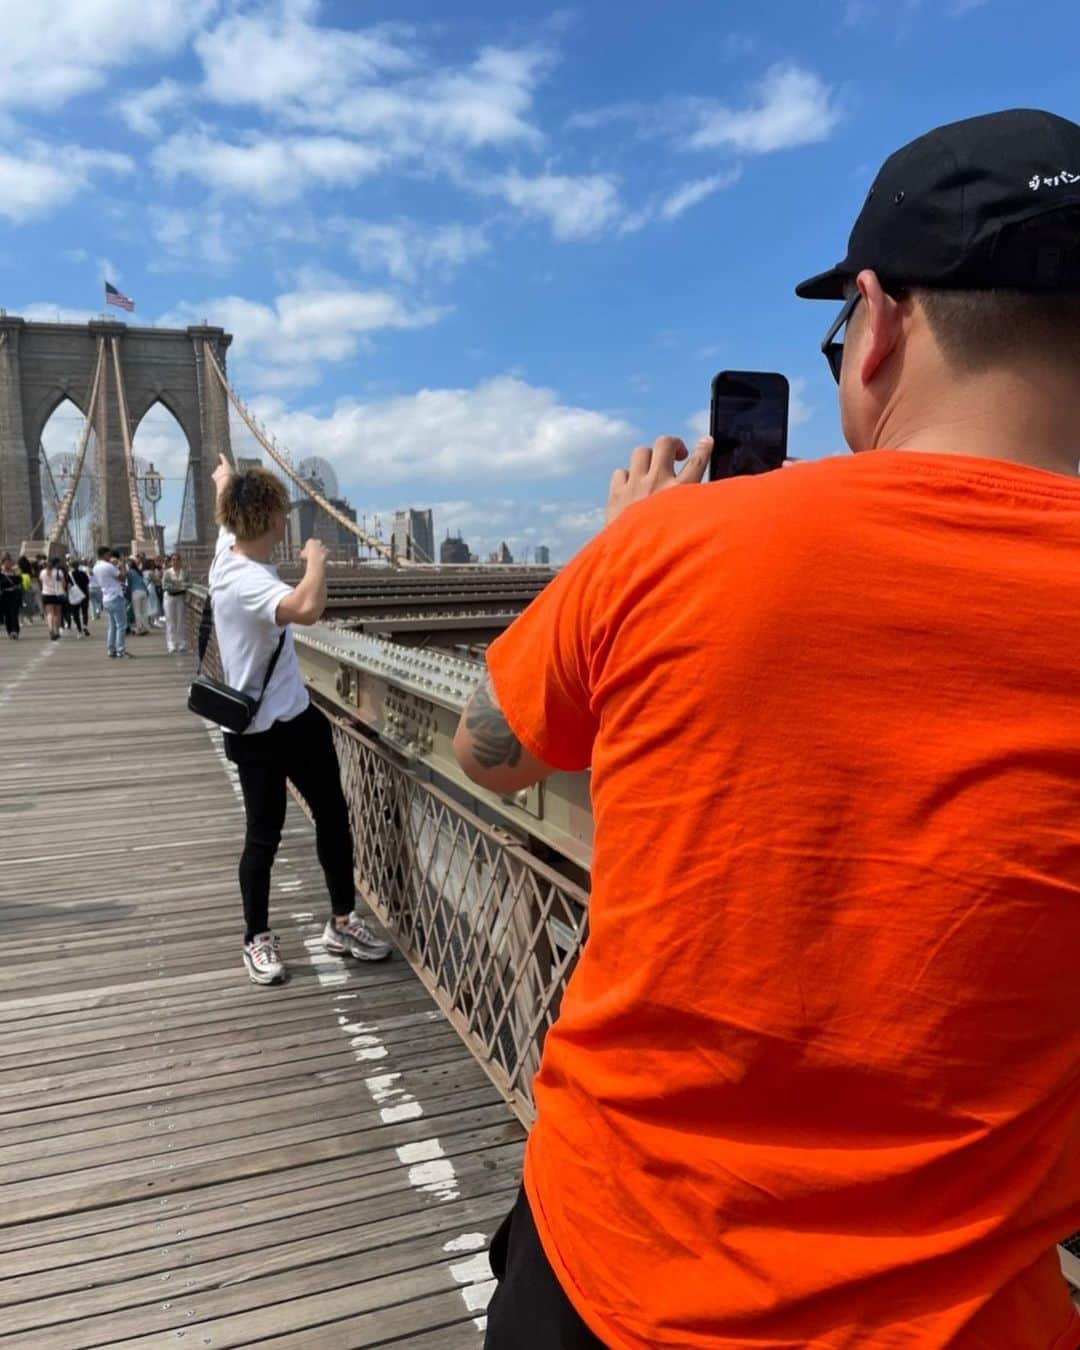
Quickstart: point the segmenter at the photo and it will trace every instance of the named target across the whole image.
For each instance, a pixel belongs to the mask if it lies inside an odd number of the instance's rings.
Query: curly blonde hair
[[[233,475],[218,498],[216,511],[218,523],[234,534],[238,540],[245,541],[257,538],[270,530],[278,518],[284,516],[289,508],[288,494],[281,480],[268,470],[261,468],[252,468]]]

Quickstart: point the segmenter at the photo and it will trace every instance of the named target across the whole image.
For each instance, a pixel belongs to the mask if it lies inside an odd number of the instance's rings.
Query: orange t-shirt
[[[611,1350],[1076,1350],[1080,1329],[1053,1248],[1080,1225],[1080,480],[991,460],[881,450],[751,479],[676,489],[633,507],[588,545],[487,653],[495,690],[509,723],[532,755],[566,771],[591,765],[595,836],[589,939],[544,1048],[524,1180],[544,1249],[577,1312]]]

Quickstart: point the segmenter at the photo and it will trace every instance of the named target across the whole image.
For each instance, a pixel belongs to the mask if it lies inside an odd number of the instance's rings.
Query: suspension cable
[[[130,426],[119,356],[119,345],[115,336],[110,339],[116,384],[119,414],[127,474],[132,524],[133,540],[141,544],[146,541],[146,526],[141,502],[139,498]]]
[[[97,341],[97,358],[88,406],[71,482],[57,512],[56,519],[49,534],[47,552],[51,553],[52,546],[64,535],[71,514],[83,467],[96,410],[104,361],[104,337],[99,337]]]
[[[362,543],[396,566],[412,560],[394,559],[391,547],[364,530],[336,507],[295,470],[287,454],[270,441],[261,426],[226,377],[211,347],[204,340],[203,349],[210,368],[220,383],[237,412],[267,454],[291,481],[333,519],[356,537]]]

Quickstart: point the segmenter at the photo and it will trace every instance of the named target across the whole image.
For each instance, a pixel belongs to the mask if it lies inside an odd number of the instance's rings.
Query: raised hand
[[[685,484],[701,483],[707,469],[713,446],[712,438],[706,437],[699,440],[692,455],[680,438],[662,435],[652,447],[639,447],[631,453],[629,469],[617,469],[611,477],[607,507],[608,524],[631,504],[663,490]],[[686,461],[682,470],[676,474],[675,463]]]

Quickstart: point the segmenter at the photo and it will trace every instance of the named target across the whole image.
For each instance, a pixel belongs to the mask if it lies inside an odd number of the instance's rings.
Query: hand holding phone
[[[692,454],[678,437],[660,436],[653,447],[641,446],[632,452],[628,469],[616,469],[610,482],[606,516],[608,524],[630,505],[656,493],[682,484],[697,484],[702,481],[708,465],[711,442],[702,438]],[[676,463],[683,463],[682,471],[676,472]]]
[[[711,480],[765,472],[781,467],[786,457],[789,395],[788,381],[783,375],[770,372],[740,371],[723,371],[713,379],[710,412],[710,435],[713,441],[709,475]]]

